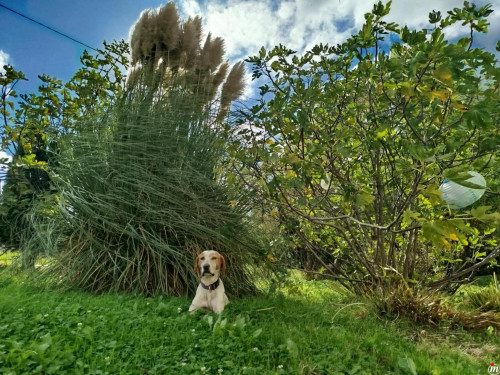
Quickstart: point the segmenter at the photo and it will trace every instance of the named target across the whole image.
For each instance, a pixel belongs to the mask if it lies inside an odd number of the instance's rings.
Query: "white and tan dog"
[[[190,313],[200,309],[210,310],[218,314],[222,312],[229,301],[226,295],[223,283],[220,277],[220,273],[225,277],[226,264],[223,256],[216,251],[209,250],[201,253],[197,256],[194,268],[197,274],[201,276],[201,281],[199,285],[195,296],[189,309]]]

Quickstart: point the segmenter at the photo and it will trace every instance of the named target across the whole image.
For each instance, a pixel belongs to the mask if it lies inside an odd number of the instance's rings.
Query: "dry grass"
[[[410,288],[400,285],[384,296],[374,298],[375,302],[381,314],[396,317],[403,317],[408,318],[417,323],[425,325],[444,326],[451,328],[461,328],[473,331],[484,331],[492,327],[492,329],[500,330],[500,314],[494,311],[456,311],[443,305],[443,300],[439,298],[432,292],[417,292]]]

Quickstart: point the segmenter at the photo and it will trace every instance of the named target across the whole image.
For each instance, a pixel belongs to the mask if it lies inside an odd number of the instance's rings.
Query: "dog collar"
[[[205,289],[210,291],[214,290],[218,287],[220,283],[220,279],[216,279],[218,280],[213,283],[214,284],[206,285],[202,282],[200,282],[201,286]]]

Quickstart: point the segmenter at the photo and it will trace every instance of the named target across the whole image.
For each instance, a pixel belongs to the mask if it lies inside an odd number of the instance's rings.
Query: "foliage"
[[[258,205],[267,202],[263,213],[277,219],[286,238],[291,238],[291,245],[306,263],[291,265],[311,268],[337,279],[349,288],[366,294],[383,287],[394,277],[442,288],[468,277],[482,266],[486,266],[500,254],[495,229],[500,226],[500,217],[495,207],[474,205],[470,211],[452,211],[442,202],[439,186],[444,177],[466,186],[469,170],[479,170],[488,180],[498,175],[500,70],[492,53],[472,47],[473,31],[487,32],[487,16],[492,12],[489,5],[479,8],[466,2],[462,9],[456,8],[443,19],[438,11],[429,15],[435,29],[418,31],[383,21],[390,10],[390,1],[385,6],[380,2],[365,17],[365,24],[357,34],[338,46],[318,45],[301,56],[281,45],[248,59],[253,65],[253,77],[261,82],[261,103],[242,113],[239,125],[232,128],[234,141],[232,148],[234,174],[228,178],[234,185],[247,189]],[[471,28],[471,36],[454,42],[445,40],[446,27],[458,22]],[[389,46],[385,38],[389,33],[401,40]]]
[[[28,247],[25,242],[37,237],[36,229],[32,227],[32,219],[45,220],[53,213],[57,198],[52,181],[53,176],[57,173],[57,156],[64,142],[70,142],[71,137],[79,133],[78,120],[98,113],[111,105],[122,91],[123,79],[123,72],[127,67],[128,61],[126,55],[128,48],[124,41],[108,44],[104,42],[104,48],[97,57],[85,52],[81,58],[82,68],[65,84],[54,78],[44,75],[39,77],[42,83],[39,87],[37,94],[21,94],[18,103],[13,102],[19,95],[13,90],[19,80],[25,79],[24,75],[10,66],[5,66],[5,74],[0,74],[0,84],[2,88],[2,106],[3,123],[0,129],[2,148],[8,150],[14,156],[7,174],[5,187],[0,202],[0,242],[12,249],[23,249]],[[23,251],[27,265],[33,266],[34,258],[28,251]]]
[[[342,296],[353,296],[350,292],[337,283],[334,283],[329,280],[307,280],[303,278],[308,274],[303,275],[300,271],[292,270],[282,278],[281,282],[276,283],[276,286],[272,285],[272,291],[280,290],[285,296],[292,298],[304,298],[310,301],[321,302],[330,302],[337,299]]]
[[[38,89],[38,94],[20,94],[21,101],[17,105],[11,99],[18,98],[18,94],[13,90],[17,83],[26,77],[22,72],[17,72],[12,66],[5,66],[6,74],[1,74],[2,98],[1,104],[3,117],[2,132],[2,148],[9,148],[12,154],[21,154],[22,158],[13,161],[14,164],[23,163],[27,166],[35,167],[45,164],[42,160],[37,160],[37,152],[46,151],[49,144],[56,141],[58,136],[79,131],[76,124],[76,120],[106,109],[114,102],[122,90],[124,77],[122,72],[128,68],[128,45],[123,41],[109,43],[104,42],[104,49],[96,56],[90,55],[86,50],[81,58],[82,67],[64,86],[60,80],[44,75],[38,77],[42,83]]]
[[[408,367],[413,365],[418,373],[480,373],[486,371],[490,359],[500,355],[497,337],[459,332],[424,331],[401,320],[393,322],[381,319],[365,305],[347,306],[353,302],[340,299],[318,302],[313,302],[304,297],[291,299],[270,297],[232,300],[220,318],[214,315],[188,314],[189,299],[168,297],[145,298],[140,296],[108,295],[93,296],[85,293],[69,292],[62,293],[38,288],[23,278],[16,281],[2,272],[0,276],[0,312],[2,319],[0,334],[0,371],[5,374],[24,373],[62,373],[163,374],[168,373],[191,374],[217,374],[220,368],[223,374],[393,374],[408,374]]]
[[[19,254],[7,252],[6,250],[1,250],[0,253],[0,268],[9,266],[13,264],[15,264],[16,260],[19,258]]]

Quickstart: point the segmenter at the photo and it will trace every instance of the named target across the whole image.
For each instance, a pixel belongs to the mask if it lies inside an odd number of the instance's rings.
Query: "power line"
[[[51,31],[56,33],[75,42],[88,48],[99,53],[102,52],[97,49],[70,36],[40,22],[23,14],[4,5],[0,3],[0,7],[1,7],[24,18],[41,26],[50,30]]]

